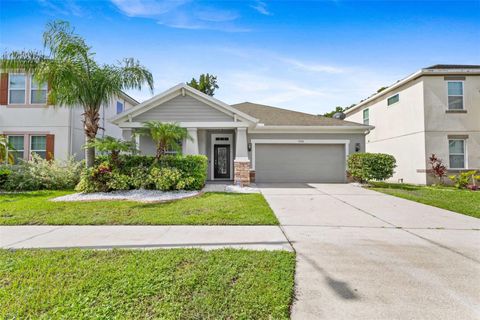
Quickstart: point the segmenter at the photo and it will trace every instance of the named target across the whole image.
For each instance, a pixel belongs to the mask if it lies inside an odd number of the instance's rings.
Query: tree
[[[10,144],[6,136],[2,135],[0,135],[0,164],[4,163],[5,162],[11,164],[13,164],[15,161],[13,153],[7,151],[15,151],[14,147]]]
[[[96,138],[85,145],[86,148],[94,148],[99,151],[109,153],[111,159],[114,164],[118,164],[118,160],[119,158],[120,152],[135,151],[135,143],[132,141],[125,141],[109,136],[102,138]]]
[[[170,150],[181,151],[179,144],[183,139],[188,139],[192,140],[186,129],[181,127],[175,123],[164,123],[157,121],[149,121],[144,124],[143,130],[140,130],[140,134],[145,134],[150,136],[154,142],[156,146],[156,155],[157,161]]]
[[[74,29],[66,21],[56,21],[47,24],[46,30],[43,35],[44,45],[44,53],[36,51],[19,51],[5,52],[0,62],[0,68],[8,72],[25,72],[33,75],[36,81],[49,84],[48,104],[70,107],[82,106],[84,111],[83,116],[83,122],[87,145],[95,138],[99,128],[99,110],[102,104],[107,104],[113,98],[119,95],[124,89],[141,89],[145,82],[153,93],[153,78],[151,73],[136,60],[129,58],[115,64],[99,64],[94,59],[94,54],[83,38],[74,33]],[[88,168],[93,165],[95,156],[95,148],[91,146],[85,149],[86,163]]]
[[[324,117],[327,117],[332,118],[334,114],[339,112],[343,112],[347,109],[340,106],[336,106],[334,111],[331,111],[323,114]]]
[[[208,95],[213,96],[216,89],[220,88],[217,84],[217,77],[213,75],[211,75],[207,73],[208,74],[201,74],[198,81],[194,78],[189,82],[186,84]]]

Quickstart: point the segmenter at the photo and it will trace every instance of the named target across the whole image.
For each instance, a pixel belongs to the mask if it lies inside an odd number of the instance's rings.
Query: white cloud
[[[169,12],[172,10],[189,2],[189,0],[123,0],[111,0],[123,13],[129,16],[134,17],[155,17]]]
[[[73,15],[79,17],[85,16],[85,11],[79,6],[78,6],[74,0],[57,1],[53,0],[38,0],[38,3],[48,10],[47,13],[51,15],[61,15],[68,16]]]
[[[265,2],[261,1],[257,1],[255,5],[251,5],[250,7],[254,9],[258,12],[263,15],[272,15],[272,14],[267,8],[267,6]]]
[[[279,59],[287,64],[299,69],[311,72],[330,73],[341,73],[345,71],[341,68],[333,66],[311,63],[303,62],[295,59],[289,58],[279,58]]]

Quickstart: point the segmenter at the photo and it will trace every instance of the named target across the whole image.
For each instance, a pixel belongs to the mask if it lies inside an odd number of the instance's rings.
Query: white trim
[[[210,157],[211,155],[210,162],[210,169],[211,177],[210,175],[211,180],[233,180],[233,168],[234,170],[233,163],[233,134],[223,134],[220,133],[216,134],[211,134],[211,144]],[[214,147],[216,140],[217,137],[229,138],[229,140],[227,141],[218,141],[217,145],[218,144],[222,144],[223,145],[227,144],[230,145],[230,175],[229,179],[218,179],[220,178],[215,179],[214,174]]]
[[[469,168],[468,163],[467,144],[467,139],[458,139],[454,138],[450,139],[447,138],[448,146],[448,153],[449,159],[448,163],[449,169],[459,170],[460,169],[465,169]],[[450,167],[450,156],[452,155],[463,155],[464,159],[464,167],[460,168],[458,168]],[[459,153],[450,153],[450,141],[463,141],[463,154]]]
[[[447,80],[446,83],[447,102],[447,110],[465,110],[465,87],[464,80]],[[456,83],[458,82],[462,83],[462,95],[449,95],[448,90],[448,84],[451,83]],[[448,98],[451,96],[454,97],[462,97],[462,108],[460,109],[450,109],[449,100]]]
[[[286,133],[290,132],[297,133],[333,133],[331,132],[340,133],[364,133],[375,128],[374,126],[368,125],[342,126],[294,126],[272,125],[266,125],[262,126],[257,124],[254,128],[249,128],[249,133]]]
[[[116,116],[112,117],[109,121],[115,124],[119,123],[129,115],[133,117],[137,116],[159,105],[180,95],[184,92],[189,95],[213,107],[214,106],[218,110],[232,116],[236,114],[243,119],[252,123],[257,123],[258,119],[252,117],[234,108],[223,102],[201,92],[183,83],[181,83],[148,100],[135,106]]]
[[[198,128],[213,129],[241,128],[246,128],[249,126],[248,123],[242,122],[177,122],[178,125],[185,128],[194,127]],[[140,122],[123,122],[116,124],[121,128],[143,128],[145,123]],[[163,122],[166,123],[174,123],[172,122]]]
[[[26,88],[30,86],[27,85],[28,79],[28,77],[26,73],[8,73],[7,86],[8,91],[7,98],[7,106],[9,105],[13,106],[18,105],[18,106],[29,105],[28,101],[27,92],[29,89]],[[11,103],[10,100],[10,91],[12,90],[16,90],[18,91],[22,89],[11,89],[10,86],[10,76],[12,75],[23,75],[25,78],[24,97],[24,103]]]
[[[304,139],[306,140],[298,139],[252,139],[251,141],[252,147],[251,151],[252,157],[252,170],[255,170],[255,164],[256,158],[255,152],[256,144],[345,144],[345,168],[346,170],[346,159],[349,154],[349,148],[350,140],[346,140],[340,139],[337,140],[333,139]]]

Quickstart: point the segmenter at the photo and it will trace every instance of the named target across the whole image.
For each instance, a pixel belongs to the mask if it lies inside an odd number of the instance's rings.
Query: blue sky
[[[317,114],[328,111],[338,105],[347,106],[368,96],[382,86],[388,85],[423,67],[439,63],[464,64],[480,64],[480,1],[341,1],[260,1],[118,0],[106,1],[68,0],[58,1],[50,0],[24,1],[0,0],[0,50],[42,49],[41,35],[47,22],[56,19],[68,20],[93,48],[99,62],[112,63],[124,57],[136,57],[154,73],[156,93],[206,72],[217,74],[220,87],[216,97],[228,103],[248,101],[267,104]],[[151,97],[147,90],[128,92],[141,101]]]

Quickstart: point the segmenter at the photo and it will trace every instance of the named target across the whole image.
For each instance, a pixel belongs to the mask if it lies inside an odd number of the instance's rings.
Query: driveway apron
[[[258,186],[279,219],[283,230],[297,253],[296,286],[296,299],[292,311],[292,319],[480,319],[480,220],[470,217],[346,184],[267,184]]]

